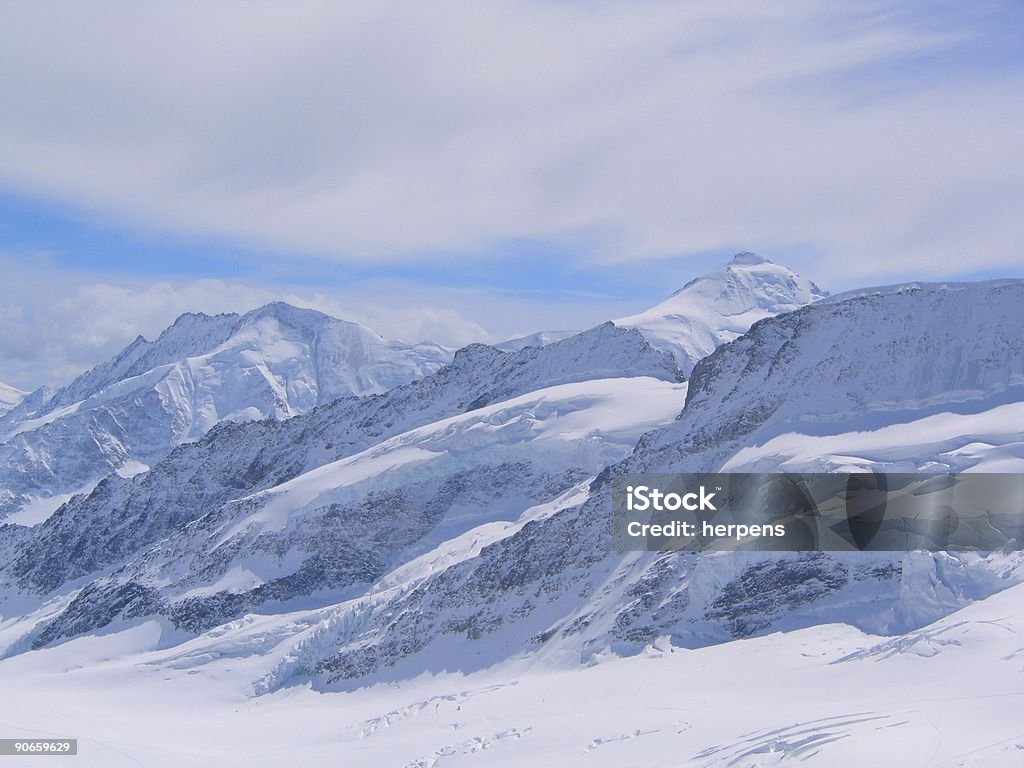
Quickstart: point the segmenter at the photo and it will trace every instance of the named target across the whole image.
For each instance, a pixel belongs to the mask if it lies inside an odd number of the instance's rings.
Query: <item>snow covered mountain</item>
[[[1024,326],[1019,307],[1024,298],[1024,281],[1007,280],[958,284],[911,284],[841,295],[753,327],[748,335],[701,361],[692,373],[686,412],[668,429],[645,437],[632,467],[660,466],[677,471],[698,471],[725,466],[737,471],[768,466],[797,471],[848,471],[870,465],[889,471],[941,471],[989,468],[988,460],[1001,454],[994,446],[1003,445],[1012,453],[1024,422]]]
[[[632,654],[661,635],[689,648],[775,630],[840,620],[879,634],[906,632],[1024,579],[1022,553],[800,553],[615,553],[608,534],[609,491],[606,472],[587,490],[478,549],[466,546],[446,555],[446,568],[407,570],[405,581],[346,604],[301,640],[290,661],[273,675],[275,685],[302,675],[333,684],[367,678],[401,678],[457,657],[466,670],[541,649],[585,659],[610,649]],[[785,435],[789,445],[831,434],[830,453],[800,467],[875,467],[925,470],[984,466],[977,457],[999,456],[1001,471],[1024,471],[1024,421],[1017,413],[1024,398],[1024,320],[1016,309],[1024,299],[1022,280],[965,285],[908,286],[842,297],[757,323],[749,334],[721,348],[695,368],[681,417],[641,438],[634,453],[616,467],[628,471],[712,471],[739,465],[745,450],[757,450],[760,471],[788,464],[790,453],[763,455],[771,440]],[[986,421],[984,432],[966,431],[959,417],[974,414]],[[846,439],[876,446],[861,456]],[[886,428],[903,437],[886,444]]]
[[[277,302],[241,316],[184,314],[153,343],[140,337],[114,359],[95,368],[55,392],[38,389],[0,418],[0,519],[27,525],[38,523],[75,494],[88,492],[113,471],[128,476],[144,471],[178,445],[198,439],[218,423],[289,418],[342,396],[377,394],[434,371],[451,358],[451,351],[431,344],[410,345],[385,341],[364,327]],[[788,270],[749,254],[740,254],[728,265],[694,281],[647,313],[618,321],[620,327],[636,327],[654,347],[672,353],[684,375],[696,359],[744,331],[754,320],[797,307],[824,294]],[[504,343],[505,351],[539,347],[577,335],[572,332],[543,332]]]
[[[685,375],[689,374],[695,363],[712,352],[717,347],[742,335],[758,320],[793,310],[829,295],[814,284],[789,269],[750,252],[743,252],[735,255],[729,263],[689,282],[666,300],[643,312],[613,321],[617,326],[638,329],[655,348],[672,354]],[[499,349],[516,350],[529,346],[542,346],[574,335],[577,331],[556,330],[539,332],[507,340],[496,345]]]
[[[1024,281],[892,286],[826,298],[783,268],[743,254],[729,266],[684,288],[698,322],[656,313],[667,325],[629,328],[611,322],[555,342],[539,337],[516,352],[471,344],[434,372],[374,395],[357,393],[258,420],[226,419],[171,449],[141,473],[114,472],[31,527],[0,524],[0,680],[27,685],[57,664],[77,678],[132,691],[165,684],[184,696],[295,716],[295,701],[314,713],[310,695],[347,706],[341,740],[366,759],[400,756],[419,767],[537,738],[541,755],[564,755],[566,764],[647,764],[649,753],[709,766],[795,759],[811,761],[836,738],[865,744],[922,717],[917,708],[888,701],[874,714],[865,688],[862,709],[816,711],[772,692],[760,692],[761,710],[732,722],[690,714],[728,706],[762,662],[807,697],[856,673],[879,684],[890,674],[923,676],[919,662],[951,674],[963,660],[996,670],[1012,667],[1019,615],[1009,607],[1024,581],[1024,554],[1012,551],[943,553],[619,553],[611,546],[609,480],[614,471],[812,470],[1024,471]],[[662,701],[649,715],[666,734],[637,725],[624,735],[590,709],[585,722],[602,725],[580,745],[538,713],[584,705],[610,685],[639,707]],[[126,385],[124,378],[197,358],[184,336],[172,352],[136,352],[49,398],[67,409]],[[957,748],[1005,757],[1007,719],[990,707],[1000,736],[974,741],[958,730]],[[698,326],[715,351],[696,362],[686,382],[676,361],[691,359]],[[220,349],[233,343],[210,317],[196,334]],[[665,675],[701,680],[700,700],[680,704],[678,678]],[[968,685],[979,698],[1012,695],[1011,684]],[[736,667],[744,680],[728,679],[714,699],[717,676]],[[776,316],[769,310],[789,295],[795,306]],[[693,731],[696,722],[717,729],[714,738]],[[420,741],[379,735],[393,728]],[[424,733],[444,742],[422,749]],[[523,752],[512,750],[507,764],[521,764]]]
[[[135,474],[157,461],[176,446],[199,438],[217,423],[287,418],[343,396],[379,393],[435,371],[451,359],[451,351],[432,344],[411,345],[386,341],[362,326],[276,302],[242,316],[185,314],[151,343],[140,337],[110,362],[103,363],[47,397],[36,392],[0,419],[0,516],[21,511],[15,522],[32,523],[42,519],[73,493],[87,491],[109,473]]]
[[[758,320],[797,309],[827,295],[812,282],[801,277],[787,268],[749,252],[736,254],[729,264],[691,281],[664,301],[644,312],[617,320],[615,325],[639,329],[654,347],[672,353],[682,371],[688,375],[697,362],[711,353],[715,348],[744,334]]]
[[[392,570],[469,532],[478,538],[481,526],[508,528],[527,510],[564,494],[630,450],[641,433],[671,419],[681,407],[687,385],[638,377],[590,381],[547,388],[411,430],[359,454],[322,466],[275,487],[224,505],[118,569],[112,576],[90,583],[32,642],[37,647],[102,626],[106,620],[154,614],[166,615],[179,630],[202,631],[271,605],[296,605],[314,598],[323,603],[361,594]]]
[[[2,382],[0,382],[0,417],[18,405],[28,393],[24,392]]]
[[[291,479],[367,450],[405,432],[465,413],[474,413],[461,431],[469,442],[457,440],[450,423],[441,431],[451,443],[443,449],[448,460],[458,455],[468,473],[475,458],[483,462],[488,453],[473,447],[472,439],[483,438],[504,419],[511,420],[507,428],[496,430],[491,456],[507,452],[521,462],[536,461],[538,477],[551,472],[566,479],[538,484],[552,493],[580,479],[579,471],[594,472],[615,455],[624,455],[651,421],[629,396],[657,405],[656,389],[637,389],[632,380],[665,382],[672,405],[662,415],[666,421],[680,409],[684,390],[676,387],[680,376],[670,355],[653,350],[638,332],[604,324],[559,343],[509,354],[480,344],[459,351],[452,363],[429,376],[377,396],[344,398],[288,420],[219,425],[199,441],[180,446],[145,473],[131,478],[112,475],[87,494],[68,501],[51,517],[30,530],[0,527],[0,552],[7,551],[0,561],[0,583],[42,595],[70,581],[120,565],[166,537],[179,535],[201,518],[219,515],[228,502],[288,483]],[[589,394],[586,385],[565,395],[569,400],[552,414],[544,397],[508,411],[498,407],[526,394],[610,379],[626,394],[618,395],[607,386]],[[577,432],[592,418],[594,423],[575,438],[567,431],[538,442],[530,439],[532,424],[545,418]],[[564,457],[545,465],[541,445],[565,445],[555,453]],[[312,539],[322,557],[332,557],[330,535]],[[608,397],[614,397],[619,412],[601,416]],[[244,514],[248,503],[230,506],[229,514]],[[113,615],[94,610],[95,622]],[[476,476],[489,477],[483,463]]]
[[[10,536],[3,582],[38,595],[39,610],[21,644],[43,645],[135,617],[162,614],[181,630],[197,631],[253,610],[319,595],[320,601],[350,597],[336,612],[365,616],[354,633],[348,620],[333,619],[295,655],[304,661],[280,675],[307,674],[333,681],[414,670],[428,646],[447,648],[487,636],[485,659],[554,643],[584,656],[608,647],[630,652],[663,633],[690,647],[778,628],[842,619],[872,631],[907,631],[1023,577],[1017,555],[870,555],[849,562],[835,554],[767,555],[616,554],[607,537],[607,471],[588,489],[578,483],[627,451],[631,440],[659,420],[668,424],[644,435],[620,469],[654,471],[712,471],[731,466],[792,467],[790,454],[764,453],[774,440],[801,446],[830,435],[832,451],[798,468],[962,469],[988,450],[1007,466],[1021,466],[1022,421],[1003,411],[1024,402],[1024,336],[1016,307],[1024,295],[1024,282],[1006,281],[969,285],[906,286],[842,296],[756,323],[748,334],[722,347],[695,367],[682,413],[672,421],[677,372],[669,357],[653,350],[638,332],[607,324],[554,344],[508,353],[474,344],[435,374],[376,397],[343,399],[293,419],[221,426],[197,443],[182,446],[143,476],[109,479],[31,531]],[[843,438],[886,444],[887,455],[872,452],[853,460]],[[985,419],[991,429],[958,440],[961,418]],[[941,586],[924,595],[907,584],[941,572]],[[61,585],[99,573],[81,592],[61,592]],[[905,427],[944,414],[927,429]],[[903,424],[903,444],[885,435]],[[591,433],[566,427],[570,414]]]

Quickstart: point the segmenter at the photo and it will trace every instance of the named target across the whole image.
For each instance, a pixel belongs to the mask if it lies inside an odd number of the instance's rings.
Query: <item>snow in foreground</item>
[[[544,655],[466,676],[457,672],[343,693],[318,693],[299,686],[256,698],[250,685],[268,659],[243,651],[235,657],[222,642],[220,652],[184,665],[173,650],[151,651],[158,628],[153,621],[112,636],[88,638],[0,661],[0,729],[3,737],[78,737],[78,758],[38,758],[32,765],[127,766],[233,765],[382,766],[778,766],[1020,766],[1024,750],[1024,586],[1017,586],[966,608],[926,628],[893,639],[870,636],[843,625],[828,625],[694,650],[673,649],[659,641],[635,658],[607,658],[585,669]]]

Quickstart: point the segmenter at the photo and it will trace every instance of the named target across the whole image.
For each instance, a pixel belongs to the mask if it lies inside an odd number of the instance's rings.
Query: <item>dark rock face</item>
[[[133,583],[119,584],[98,582],[86,586],[60,615],[48,624],[32,643],[33,649],[41,648],[60,639],[71,637],[105,626],[116,619],[130,619],[158,613],[163,605],[156,591],[143,585]]]
[[[784,560],[758,563],[744,570],[740,577],[728,583],[710,604],[705,614],[709,620],[722,622],[732,637],[747,637],[771,626],[773,618],[786,611],[821,600],[846,586],[849,576],[847,565],[827,557],[824,553],[803,553],[795,557]]]
[[[526,464],[506,464],[479,468],[408,485],[395,490],[370,492],[353,503],[327,505],[303,516],[298,526],[234,537],[211,549],[209,543],[246,512],[248,503],[230,505],[188,527],[178,538],[164,542],[121,567],[110,577],[88,585],[64,612],[51,622],[36,641],[36,647],[104,627],[112,621],[146,615],[164,615],[178,628],[196,634],[250,612],[321,593],[337,593],[367,588],[407,556],[407,551],[428,536],[453,507],[482,507],[517,494],[527,505],[549,499],[584,479],[585,473],[574,471],[553,475]],[[253,560],[277,564],[284,573],[247,589],[203,589],[201,594],[189,594],[198,586],[217,582],[239,564]],[[158,589],[146,583],[161,583]]]

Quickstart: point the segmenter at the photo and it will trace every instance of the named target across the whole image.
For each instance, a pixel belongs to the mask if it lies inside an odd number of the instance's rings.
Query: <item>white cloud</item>
[[[283,296],[284,300],[297,306],[310,307],[334,316],[358,322],[371,328],[386,338],[413,342],[429,340],[458,348],[470,343],[495,341],[491,333],[478,323],[465,317],[453,308],[421,303],[410,306],[392,290],[383,293],[359,291],[362,295],[359,299],[347,292],[333,298],[320,292],[311,294],[289,293]]]
[[[183,312],[244,312],[274,300],[282,300],[366,325],[386,337],[414,341],[432,340],[456,348],[475,341],[496,341],[539,328],[579,327],[581,323],[594,324],[637,307],[595,297],[587,302],[568,305],[563,302],[541,302],[482,289],[439,288],[426,294],[418,284],[392,280],[363,281],[325,290],[254,285],[224,279],[176,280],[162,279],[155,282],[60,268],[39,257],[0,256],[0,351],[0,381],[27,389],[46,384],[61,384],[90,367],[111,358],[139,334],[153,340]],[[487,328],[472,318],[487,318]]]
[[[598,258],[631,258],[741,245],[756,248],[808,243],[824,256],[823,274],[871,278],[905,271],[928,275],[1020,264],[1024,177],[1019,128],[1023,117],[1020,68],[967,74],[942,68],[906,75],[895,88],[881,68],[927,52],[940,56],[978,32],[959,18],[928,24],[928,5],[911,17],[886,5],[802,0],[788,4],[716,2],[682,3],[313,3],[30,3],[6,5],[0,34],[0,177],[12,186],[161,227],[231,235],[274,247],[313,250],[342,259],[412,258],[429,249],[485,250],[497,239],[595,231],[608,233]]]

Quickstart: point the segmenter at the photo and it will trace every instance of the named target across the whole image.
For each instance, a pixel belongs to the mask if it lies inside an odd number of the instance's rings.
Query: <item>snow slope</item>
[[[205,629],[271,602],[276,605],[326,591],[360,594],[388,571],[480,525],[515,521],[526,509],[562,493],[628,453],[641,433],[671,419],[681,407],[687,385],[641,377],[573,383],[547,388],[408,431],[353,456],[316,468],[276,487],[226,504],[117,570],[112,577],[88,584],[62,614],[51,620],[34,641],[37,646],[98,627],[117,617],[161,613],[185,630]]]
[[[124,466],[152,465],[176,446],[199,438],[218,423],[287,418],[343,396],[378,393],[432,372],[451,359],[451,351],[432,345],[413,346],[385,341],[368,329],[315,312],[276,302],[244,315],[183,315],[153,343],[140,337],[113,360],[88,372],[41,403],[27,401],[0,420],[0,515],[9,514],[43,499],[81,491]]]
[[[790,472],[854,472],[882,468],[892,471],[965,472],[1021,472],[1024,468],[1024,402],[1012,402],[975,413],[942,412],[896,422],[870,430],[854,430],[827,435],[810,435],[795,431],[784,433],[752,446],[741,448],[721,468],[728,472],[757,472],[763,467]]]
[[[729,264],[691,281],[664,301],[642,313],[616,320],[616,326],[637,328],[654,347],[673,354],[681,370],[688,376],[696,362],[708,355],[717,347],[742,335],[758,320],[797,309],[828,295],[812,283],[788,269],[749,252],[736,255]]]

